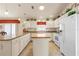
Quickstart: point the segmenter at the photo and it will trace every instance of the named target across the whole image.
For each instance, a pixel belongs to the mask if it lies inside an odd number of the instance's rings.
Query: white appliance
[[[62,30],[63,31],[59,33],[60,39],[60,50],[64,55],[69,56],[75,56],[76,52],[75,46],[76,36],[76,13],[75,15],[69,16],[65,17],[67,18],[62,18],[61,22],[60,23],[62,27],[61,31]]]

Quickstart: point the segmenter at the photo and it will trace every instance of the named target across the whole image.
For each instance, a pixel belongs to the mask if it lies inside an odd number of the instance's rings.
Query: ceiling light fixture
[[[43,6],[39,6],[39,10],[44,10],[46,8]]]

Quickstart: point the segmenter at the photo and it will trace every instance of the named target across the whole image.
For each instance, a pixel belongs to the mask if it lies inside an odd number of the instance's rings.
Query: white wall
[[[30,28],[30,21],[26,21],[25,24],[25,28]]]
[[[47,26],[46,24],[47,28],[53,28],[54,26],[54,21],[50,20],[51,21],[47,21]]]
[[[21,21],[20,19],[20,24],[18,24],[18,31],[22,32],[23,27],[24,28],[28,29],[26,28],[39,28],[37,27],[42,28],[40,27],[45,28],[53,28],[54,26],[54,21],[50,20],[51,21],[46,21],[46,25],[37,25],[37,22],[39,21],[23,21],[26,19],[24,18],[23,17]]]
[[[41,27],[45,28],[43,27],[48,28],[53,28],[54,26],[54,21],[50,20],[51,21],[46,21],[46,25],[37,25],[37,21],[31,21],[30,24],[30,28],[34,28]]]

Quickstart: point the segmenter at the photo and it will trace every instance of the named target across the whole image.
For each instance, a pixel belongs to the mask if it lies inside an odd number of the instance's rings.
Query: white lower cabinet
[[[20,38],[20,53],[23,49],[24,45],[24,38]]]
[[[23,36],[23,39],[21,36],[20,41],[20,52],[24,49],[31,39],[30,36],[30,34],[27,34],[27,36]]]
[[[42,39],[38,38],[34,38],[36,39],[33,39],[33,56],[48,56],[49,54],[49,46],[48,48],[49,42],[49,38],[40,38]]]
[[[6,41],[0,41],[0,56],[15,56],[19,55],[29,42],[31,38],[30,39],[30,34],[26,34],[26,35],[16,38],[12,40]]]
[[[0,41],[0,56],[4,56],[2,55],[6,56],[10,56],[11,54],[11,44],[10,46],[11,42],[9,41],[7,41],[3,42],[5,41]]]
[[[25,35],[12,41],[12,46],[13,44],[12,49],[12,55],[15,55],[16,56],[20,54],[21,52],[26,46],[29,42],[31,38],[30,39],[30,34],[26,34],[28,35]],[[28,39],[28,37],[29,37],[29,38]]]
[[[8,56],[6,55],[11,55],[12,51],[11,53],[12,49],[11,51],[11,42],[9,41],[4,41],[6,42],[2,42],[3,48],[2,46],[3,50],[2,48],[3,52],[2,51],[3,55]],[[5,52],[6,52],[6,53],[5,54]]]
[[[16,56],[17,55],[19,54],[20,48],[20,39],[19,41],[20,37],[19,39],[12,40],[12,55]]]
[[[2,42],[0,40],[0,56],[2,56]]]

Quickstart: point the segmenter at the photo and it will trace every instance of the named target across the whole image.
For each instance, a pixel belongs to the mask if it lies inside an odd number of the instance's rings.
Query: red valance
[[[37,22],[37,25],[46,25],[46,22]]]
[[[0,23],[20,23],[20,21],[18,20],[12,20],[14,19],[10,20],[2,20],[4,19],[0,20]]]

